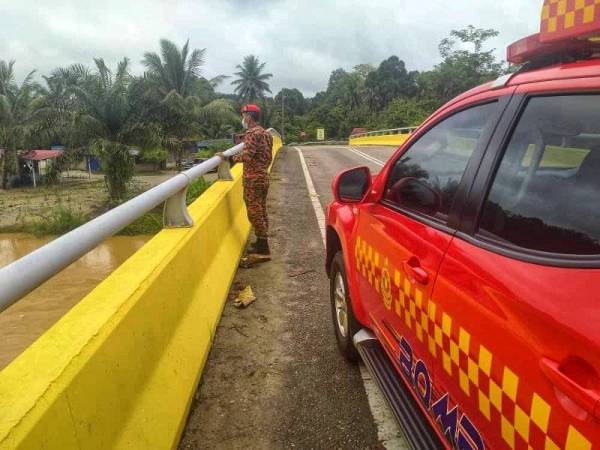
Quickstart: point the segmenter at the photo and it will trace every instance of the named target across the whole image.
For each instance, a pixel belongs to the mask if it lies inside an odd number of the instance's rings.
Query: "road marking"
[[[360,151],[350,146],[348,146],[348,150],[362,157],[375,164],[380,166],[384,166],[385,162],[378,159]]]
[[[391,450],[407,450],[409,449],[403,436],[384,397],[376,383],[372,378],[365,366],[361,363],[359,367],[368,402],[377,430],[379,440],[386,449]],[[301,149],[297,147],[294,147],[298,153],[306,184],[312,204],[318,222],[324,248],[326,245],[326,226],[325,215]],[[377,164],[383,165],[382,161],[377,160]]]
[[[326,224],[325,215],[322,207],[320,203],[319,197],[316,191],[305,160],[301,150],[297,147],[295,147],[299,155],[302,168],[314,211],[317,219],[324,247],[326,243]]]

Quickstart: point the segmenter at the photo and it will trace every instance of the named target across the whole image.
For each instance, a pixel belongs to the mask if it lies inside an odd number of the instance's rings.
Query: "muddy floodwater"
[[[6,310],[0,313],[0,370],[16,357],[57,321],[72,307],[121,264],[149,240],[149,236],[117,236],[109,239],[90,252]],[[26,234],[0,234],[0,268],[38,248],[51,240],[51,238],[40,239]]]

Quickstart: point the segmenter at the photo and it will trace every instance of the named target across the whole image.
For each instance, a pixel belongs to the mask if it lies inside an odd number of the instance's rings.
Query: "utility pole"
[[[282,142],[285,143],[285,137],[284,118],[284,105],[285,95],[283,90],[281,91],[282,97],[282,102],[281,121],[281,132]]]

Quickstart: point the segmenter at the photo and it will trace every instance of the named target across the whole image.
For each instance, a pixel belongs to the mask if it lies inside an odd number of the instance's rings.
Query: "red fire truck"
[[[331,303],[335,332],[341,352],[351,361],[361,357],[376,379],[413,448],[581,450],[600,449],[600,0],[545,0],[540,32],[508,47],[508,60],[523,67],[519,71],[464,93],[438,110],[403,144],[376,177],[364,166],[339,174],[333,184],[334,200],[328,208],[326,269],[331,281]]]

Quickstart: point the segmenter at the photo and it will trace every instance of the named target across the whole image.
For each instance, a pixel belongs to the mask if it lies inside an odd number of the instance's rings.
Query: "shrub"
[[[158,170],[166,161],[169,153],[165,150],[160,148],[155,148],[157,149],[144,150],[142,156],[143,161],[151,163],[155,165],[155,169]]]
[[[136,235],[146,235],[155,234],[162,230],[163,226],[162,215],[162,207],[158,207],[147,213],[123,229],[118,233],[122,235],[132,236]]]
[[[86,222],[87,218],[81,213],[59,204],[51,210],[49,215],[40,217],[40,220],[27,225],[25,230],[39,237],[49,235],[62,235],[78,227]]]
[[[221,139],[211,142],[211,143],[208,149],[213,154],[217,152],[226,150],[230,148],[234,145],[231,140],[232,139]]]
[[[189,185],[187,192],[186,199],[186,204],[189,205],[194,201],[204,192],[210,187],[211,183],[207,182],[203,177],[201,177]]]
[[[162,207],[158,207],[141,217],[131,224],[119,232],[119,234],[132,236],[135,235],[144,235],[155,234],[163,229]],[[186,199],[186,204],[189,205],[201,195],[211,184],[202,178],[199,178],[188,187]]]
[[[211,158],[215,153],[208,149],[202,149],[204,150],[199,150],[195,155],[196,158]]]

